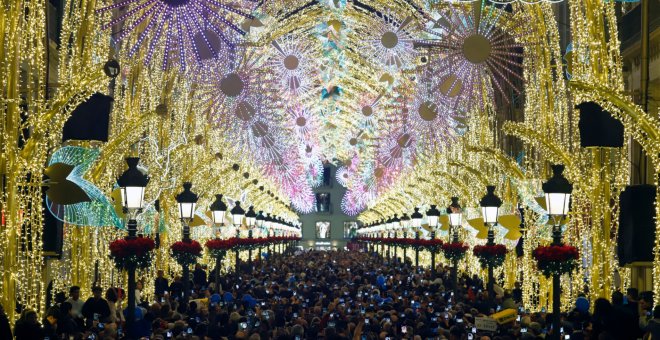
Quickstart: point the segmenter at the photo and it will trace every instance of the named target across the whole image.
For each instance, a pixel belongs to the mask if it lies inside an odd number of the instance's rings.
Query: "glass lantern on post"
[[[451,239],[451,243],[459,243],[459,234],[458,236],[459,229],[462,225],[462,208],[458,202],[458,197],[451,197],[452,202],[447,208],[447,212],[449,220]],[[457,272],[458,260],[453,258],[452,262],[451,273],[451,277],[452,287],[457,288]]]
[[[458,202],[458,197],[451,197],[452,202],[447,208],[447,212],[449,219],[449,224],[451,228],[451,232],[452,238],[451,242],[458,242],[459,240],[458,233],[462,224],[462,208]]]
[[[188,182],[183,183],[184,191],[177,195],[176,200],[178,204],[179,216],[183,224],[183,242],[191,242],[190,235],[190,223],[193,219],[198,199],[197,195],[191,191],[192,183]],[[183,270],[184,300],[187,304],[190,294],[189,286],[190,280],[189,265],[183,265]]]
[[[562,220],[568,215],[570,207],[570,201],[573,188],[572,184],[563,176],[564,165],[552,165],[553,176],[546,182],[541,185],[545,195],[547,212],[553,223],[553,246],[562,246]],[[553,329],[559,329],[560,325],[561,291],[560,275],[557,273],[553,273],[553,315],[552,319]]]
[[[144,206],[144,194],[150,179],[146,173],[138,169],[139,158],[135,157],[130,157],[125,159],[129,168],[117,179],[117,184],[119,185],[124,213],[128,214],[129,218],[127,225],[129,236],[133,238],[136,237],[137,231],[137,222],[135,218],[135,213],[141,211]]]
[[[219,238],[221,232],[220,228],[224,225],[224,220],[226,215],[227,209],[227,205],[224,203],[222,194],[216,194],[215,197],[216,197],[215,201],[211,204],[209,208],[211,212],[212,221],[214,225],[216,238]]]
[[[120,188],[123,211],[128,217],[127,225],[128,233],[127,239],[132,239],[137,237],[137,222],[135,214],[143,209],[144,205],[144,194],[146,187],[150,180],[147,174],[138,169],[139,158],[135,157],[130,157],[125,159],[129,168],[116,180]],[[135,321],[136,295],[136,268],[131,266],[127,268],[128,280],[128,302],[127,309],[128,315],[126,320],[129,336],[133,336],[133,325]]]
[[[431,230],[431,238],[435,240],[436,231],[438,224],[440,212],[436,207],[436,205],[431,205],[431,207],[426,213],[427,221],[428,225]],[[435,262],[436,254],[432,252],[431,257],[432,276],[436,274],[436,268]],[[414,217],[419,219],[421,225],[421,212],[420,214],[417,207],[415,211]]]
[[[495,195],[495,186],[487,186],[487,194],[481,199],[480,204],[482,211],[484,222],[488,227],[488,232],[487,245],[494,245],[494,233],[493,226],[497,223],[499,211],[499,207],[502,205],[502,201],[499,197]],[[488,282],[487,286],[490,299],[494,300],[494,283],[493,264],[488,264]]]

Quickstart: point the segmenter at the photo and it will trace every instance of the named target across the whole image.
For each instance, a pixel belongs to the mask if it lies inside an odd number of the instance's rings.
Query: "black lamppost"
[[[245,214],[244,209],[240,206],[240,202],[236,201],[234,206],[230,212],[232,216],[232,220],[233,224],[236,229],[236,238],[240,238],[240,228],[242,225],[243,218]],[[240,268],[239,250],[238,247],[235,251],[235,267],[236,275],[239,276]]]
[[[145,189],[149,181],[149,177],[144,172],[137,168],[139,160],[140,159],[136,157],[125,158],[129,168],[116,180],[120,188],[124,213],[128,215],[128,220],[127,224],[128,234],[127,239],[134,239],[137,235],[137,222],[135,214],[141,211],[144,205],[144,195]],[[127,268],[128,278],[128,316],[126,320],[127,326],[127,332],[129,337],[133,336],[133,326],[135,319],[135,313],[136,301],[135,297],[136,281],[135,267],[130,266]]]
[[[415,234],[415,239],[418,240],[420,239],[420,232],[422,220],[422,216],[420,212],[419,214],[419,210],[416,206],[416,208],[414,208],[414,212],[411,216],[410,222],[408,223],[408,227],[411,227]],[[415,250],[416,251],[415,256],[416,268],[419,269],[419,247],[417,246],[416,245]]]
[[[245,217],[246,223],[248,227],[248,238],[251,239],[253,238],[253,229],[256,223],[256,213],[253,208],[253,206],[250,206],[247,213],[246,212]],[[248,261],[251,272],[252,264],[252,248],[251,245],[248,249]]]
[[[183,224],[183,229],[182,242],[191,243],[190,234],[190,229],[189,225],[194,217],[198,196],[191,191],[192,184],[188,182],[183,183],[184,191],[176,196],[176,200],[179,206],[179,217]],[[187,303],[190,295],[190,280],[189,265],[183,265],[183,278],[184,302]]]
[[[553,245],[559,246],[563,245],[562,238],[562,221],[568,213],[570,208],[570,200],[573,188],[571,183],[563,176],[564,165],[552,165],[553,176],[546,182],[542,184],[542,188],[545,194],[546,206],[548,213],[553,223]],[[560,311],[561,303],[560,299],[561,295],[560,275],[557,273],[553,273],[553,330],[552,339],[560,339]]]
[[[255,219],[255,226],[260,229],[263,236],[264,230],[265,218],[263,214],[263,211],[258,211],[257,215]],[[262,253],[262,250],[260,245],[259,252],[260,257]],[[269,254],[270,256],[268,245],[266,250]],[[266,238],[270,237],[269,236],[267,232],[266,233]]]
[[[450,234],[452,238],[451,241],[453,244],[459,242],[459,229],[462,225],[462,209],[458,201],[458,197],[451,197],[452,203],[448,206],[447,211],[449,218],[449,223],[451,230]],[[457,289],[457,272],[458,260],[454,258],[452,261],[451,277],[453,289]]]
[[[482,211],[484,222],[488,227],[487,245],[494,245],[494,233],[493,226],[497,223],[499,211],[499,208],[502,204],[502,200],[494,194],[495,186],[487,186],[487,194],[481,199],[480,204]],[[494,282],[493,268],[492,264],[488,264],[488,281],[487,288],[490,299],[494,299],[494,292],[493,288]]]
[[[409,217],[404,213],[400,219],[395,216],[395,220],[393,217],[392,222],[392,226],[393,228],[397,228],[405,230],[409,230],[411,226],[411,222]],[[396,223],[395,221],[396,218]]]
[[[220,237],[220,229],[224,224],[224,219],[226,215],[227,205],[223,201],[223,195],[217,193],[215,201],[211,204],[209,208],[211,212],[212,221],[217,229],[215,234],[217,239],[221,238]],[[221,257],[219,254],[216,258],[215,278],[216,290],[218,289],[220,272]]]
[[[266,229],[267,229],[268,233],[268,235],[273,236],[275,236],[275,233],[272,226],[272,219],[269,212],[264,219],[263,224]],[[270,253],[274,254],[276,250],[276,244],[273,244],[272,247],[272,252]]]
[[[431,238],[435,240],[436,234],[435,232],[438,225],[439,218],[440,212],[435,205],[431,205],[429,210],[426,212],[427,220],[428,225],[431,230]],[[431,256],[431,260],[432,274],[435,275],[436,271],[435,252],[432,252]],[[419,215],[420,225],[421,223],[421,213],[419,213],[417,207],[414,215],[413,213],[414,218],[418,213]]]
[[[389,226],[389,228],[395,229],[393,230],[401,229],[401,224],[397,214],[396,214],[391,218],[387,222]],[[403,255],[404,262],[405,264],[406,254],[406,247],[403,247],[404,251],[404,257]],[[404,239],[406,235],[406,230],[404,228]]]

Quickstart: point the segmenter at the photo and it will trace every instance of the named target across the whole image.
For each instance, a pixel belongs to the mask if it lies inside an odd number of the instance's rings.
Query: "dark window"
[[[316,193],[316,212],[330,212],[330,193]]]
[[[324,167],[323,170],[323,175],[322,186],[331,186],[331,168],[329,167]]]

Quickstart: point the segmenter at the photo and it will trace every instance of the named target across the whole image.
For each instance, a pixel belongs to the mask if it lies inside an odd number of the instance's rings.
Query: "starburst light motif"
[[[414,40],[408,29],[413,19],[411,15],[400,22],[392,12],[388,11],[381,14],[377,27],[369,27],[367,32],[368,36],[362,41],[367,52],[366,57],[378,63],[388,70],[396,70],[407,69],[413,67],[416,55],[413,44]]]
[[[162,68],[165,69],[176,63],[184,70],[190,62],[199,64],[203,60],[217,57],[236,47],[237,43],[245,33],[235,22],[241,19],[254,19],[250,13],[257,1],[249,0],[229,3],[224,0],[124,0],[97,10],[98,14],[118,9],[117,16],[104,25],[104,29],[120,26],[120,30],[115,37],[115,41],[127,41],[128,58],[132,58],[142,45],[148,45],[144,62],[149,65],[159,48],[162,54]]]

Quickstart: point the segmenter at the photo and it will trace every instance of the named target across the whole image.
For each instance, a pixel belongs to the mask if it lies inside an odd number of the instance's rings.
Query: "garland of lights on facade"
[[[321,184],[324,162],[337,165],[337,181],[347,189],[340,208],[365,224],[447,203],[455,195],[464,202],[465,222],[459,233],[462,250],[486,244],[478,203],[486,184],[496,185],[504,204],[500,210],[514,222],[497,226],[495,241],[508,249],[495,275],[505,289],[522,281],[525,309],[538,310],[549,307],[549,283],[532,252],[552,241],[545,209],[536,201],[552,162],[566,165],[566,176],[574,185],[572,211],[564,230],[564,242],[576,247],[580,262],[569,268],[551,268],[582,278],[592,297],[610,296],[617,270],[623,278],[628,269],[618,267],[610,231],[618,228],[618,196],[631,177],[624,149],[592,151],[580,148],[575,103],[593,100],[623,122],[627,136],[639,142],[648,154],[660,153],[660,124],[652,113],[645,113],[624,94],[614,2],[568,0],[572,41],[571,63],[566,63],[550,1],[516,1],[501,7],[498,1],[315,1],[284,0],[271,2],[203,0],[65,1],[57,51],[46,45],[45,0],[5,1],[3,49],[0,77],[4,78],[1,164],[7,189],[0,198],[2,217],[0,300],[13,321],[16,303],[44,313],[48,276],[56,293],[75,283],[87,292],[95,282],[104,286],[125,284],[125,276],[111,256],[111,242],[125,237],[116,179],[125,169],[124,157],[137,156],[152,180],[145,192],[146,206],[137,218],[139,233],[158,241],[149,258],[152,265],[138,270],[138,276],[149,286],[159,269],[178,275],[181,270],[169,252],[172,245],[181,240],[182,228],[174,198],[184,182],[192,182],[200,199],[190,236],[201,245],[213,238],[227,240],[248,235],[247,226],[214,228],[206,212],[216,193],[291,222],[315,208],[313,189]],[[109,141],[102,143],[81,141],[62,144],[62,128],[74,109],[96,92],[113,96]],[[43,208],[42,175],[54,159],[73,167],[71,181],[87,191],[94,204]],[[62,258],[45,257],[42,246],[44,214],[53,212],[64,223]],[[484,274],[479,259],[470,251],[462,251],[459,271]],[[221,270],[232,271],[237,257],[245,261],[254,245],[246,244],[240,252],[225,252]],[[428,265],[432,256],[444,263],[434,242],[420,243],[420,264]],[[583,289],[562,282],[562,305],[568,306]],[[514,155],[499,148],[514,137],[522,142],[522,152]],[[654,291],[660,294],[660,254],[654,263]],[[271,234],[260,230],[253,237],[294,237],[288,229]],[[214,252],[199,252],[199,262],[214,265]],[[438,229],[434,237],[451,245],[448,229]],[[521,258],[512,250],[522,235],[525,239]],[[423,228],[414,232],[427,242],[431,233]],[[502,112],[515,112],[513,119],[504,122]],[[50,73],[57,73],[57,85],[48,80]],[[514,223],[523,211],[524,225]],[[404,230],[396,230],[395,237],[404,238]]]

